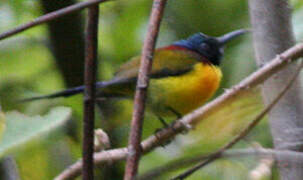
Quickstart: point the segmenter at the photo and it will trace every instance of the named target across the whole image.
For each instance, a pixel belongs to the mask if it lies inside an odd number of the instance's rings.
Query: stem
[[[0,34],[0,40],[2,40],[9,37],[19,33],[36,26],[50,21],[54,20],[63,16],[69,14],[73,12],[78,11],[91,6],[108,1],[110,0],[89,0],[89,1],[78,3],[55,11],[44,15],[37,18],[29,22],[19,26],[13,29]]]
[[[85,63],[85,83],[84,106],[84,118],[83,123],[84,121],[83,134],[84,134],[83,139],[83,171],[82,169],[83,176],[83,180],[93,180],[93,163],[94,141],[94,118],[95,110],[94,108],[96,96],[96,91],[95,87],[97,66],[98,33],[98,24],[99,8],[97,4],[96,6],[90,7],[88,11],[87,28],[86,32]]]
[[[140,144],[142,132],[143,120],[144,118],[145,102],[147,94],[147,90],[149,83],[149,78],[148,76],[152,68],[152,63],[154,50],[156,41],[160,26],[160,24],[163,14],[165,5],[167,0],[154,0],[151,14],[149,24],[148,31],[144,43],[142,52],[141,61],[138,78],[135,96],[134,103],[134,108],[131,125],[131,129],[129,139],[128,152],[129,150],[125,171],[124,180],[131,180],[135,178],[137,171],[142,149]]]
[[[303,161],[303,153],[294,151],[284,150],[279,150],[264,148],[247,148],[245,149],[233,149],[224,151],[221,155],[221,158],[239,158],[243,157],[246,158],[249,156],[255,156],[263,159],[264,158],[276,159],[277,156],[285,158],[284,162],[293,162],[297,164],[297,165],[301,165]],[[153,169],[145,173],[138,178],[138,180],[142,180],[149,179],[147,180],[159,179],[160,177],[163,173],[167,173],[186,167],[199,161],[207,159],[210,156],[207,154],[200,154],[202,155],[198,155],[190,157],[179,159],[160,166]]]

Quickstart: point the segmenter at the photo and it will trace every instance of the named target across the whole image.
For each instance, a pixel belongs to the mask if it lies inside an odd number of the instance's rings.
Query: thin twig
[[[223,152],[230,148],[247,135],[263,118],[277,103],[290,88],[300,73],[303,63],[302,64],[296,71],[285,87],[278,95],[274,100],[274,101],[269,104],[261,113],[259,113],[253,121],[233,139],[218,150],[210,155],[209,154],[209,158],[200,163],[181,174],[171,179],[174,180],[182,180],[188,177],[192,174],[206,165],[212,162],[221,156]]]
[[[222,153],[222,157],[226,158],[237,157],[257,156],[258,156],[261,158],[269,158],[276,159],[276,157],[282,157],[287,161],[295,161],[299,164],[302,164],[303,158],[303,153],[301,152],[286,150],[281,150],[265,148],[260,149],[252,148],[249,148],[245,149],[238,149],[228,150]]]
[[[199,162],[208,158],[209,157],[209,153],[203,153],[205,154],[196,155],[189,157],[184,158],[180,158],[154,168],[140,175],[136,180],[146,180],[146,179],[150,180],[155,179],[159,179],[159,177],[165,173],[168,173],[175,170],[188,167]]]
[[[221,158],[229,158],[253,156],[257,156],[261,158],[266,158],[275,159],[276,156],[283,157],[284,160],[285,158],[285,163],[292,161],[295,161],[299,164],[303,162],[303,153],[301,152],[292,151],[286,150],[280,150],[265,148],[260,149],[252,148],[249,148],[245,149],[237,149],[227,150],[223,152],[222,151]],[[210,156],[207,154],[202,154],[197,156],[188,158],[184,158],[177,160],[156,168],[140,176],[138,180],[150,179],[149,180],[155,179],[159,179],[159,175],[160,175],[164,172],[166,173],[170,171],[173,171],[179,169],[208,158]],[[198,160],[196,159],[194,158],[198,158]]]
[[[108,1],[110,0],[89,0],[85,2],[82,2],[63,8],[50,13],[46,14],[35,19],[29,22],[19,26],[13,29],[0,34],[0,40],[2,40],[9,37],[26,30],[41,24],[44,23],[54,20],[68,14],[75,12],[94,5]]]
[[[144,43],[142,53],[141,61],[138,78],[135,96],[134,103],[133,113],[129,138],[128,153],[124,177],[124,180],[132,180],[136,176],[140,157],[142,149],[140,144],[141,140],[143,121],[144,117],[145,103],[147,93],[147,89],[149,84],[149,75],[152,67],[152,63],[155,45],[159,30],[165,6],[167,0],[154,0],[150,18],[148,30]]]
[[[93,180],[94,176],[93,174],[94,166],[93,162],[94,142],[94,121],[96,92],[95,84],[96,80],[97,62],[98,37],[98,27],[99,11],[99,7],[98,5],[91,7],[88,9],[87,25],[85,44],[85,80],[84,109],[83,132],[83,168],[82,172],[83,176],[83,180]]]
[[[283,68],[295,60],[303,55],[303,43],[299,43],[292,47],[275,58],[269,63],[265,65],[249,76],[243,80],[231,90],[227,91],[217,98],[187,115],[186,115],[178,121],[173,126],[174,130],[171,128],[165,129],[159,132],[157,132],[157,136],[153,135],[149,137],[141,143],[143,153],[147,153],[159,146],[172,137],[176,136],[176,134],[184,129],[184,123],[187,124],[187,123],[191,124],[201,117],[214,109],[227,101],[231,98],[235,96],[242,91],[250,88],[254,88],[256,85],[260,84]],[[128,152],[127,148],[120,148],[99,152],[94,154],[94,164],[101,164],[105,162],[112,162],[116,161],[125,160]],[[82,161],[80,160],[66,169],[60,174],[57,176],[56,180],[63,180],[73,178],[80,175],[82,167]]]

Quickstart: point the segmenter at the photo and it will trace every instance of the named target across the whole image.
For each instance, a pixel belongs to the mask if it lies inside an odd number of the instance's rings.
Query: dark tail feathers
[[[60,97],[67,97],[77,94],[82,93],[84,90],[84,86],[78,86],[80,87],[76,87],[74,88],[68,89],[51,94],[39,96],[27,98],[20,100],[20,102],[27,102],[36,100],[45,99],[50,99]]]
[[[81,86],[80,86],[68,89],[51,94],[39,96],[27,98],[21,100],[18,102],[27,102],[36,100],[45,99],[49,99],[61,97],[67,97],[75,95],[81,93],[83,93],[85,86],[83,85]],[[96,84],[96,88],[103,88],[109,85],[113,84],[113,82],[111,81],[107,82],[97,82]]]

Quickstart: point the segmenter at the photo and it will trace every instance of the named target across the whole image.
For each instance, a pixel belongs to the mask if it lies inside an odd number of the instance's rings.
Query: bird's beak
[[[228,42],[236,37],[237,37],[245,33],[250,32],[250,30],[242,29],[234,31],[233,31],[226,34],[217,38],[218,42],[219,42],[220,46],[223,46]]]

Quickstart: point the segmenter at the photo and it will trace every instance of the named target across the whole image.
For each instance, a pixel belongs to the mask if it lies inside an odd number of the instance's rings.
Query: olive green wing
[[[171,76],[178,76],[189,72],[198,61],[199,56],[197,54],[190,51],[171,50],[163,49],[159,49],[155,51],[152,69],[150,75],[151,79],[163,78]],[[108,86],[104,88],[100,91],[99,95],[105,97],[133,97],[135,87],[137,79],[140,63],[140,56],[138,56],[133,58],[129,61],[121,66],[115,74],[113,81],[116,81]]]
[[[181,73],[191,69],[195,63],[196,64],[198,62],[199,56],[195,53],[191,51],[186,50],[182,51],[178,50],[169,50],[162,48],[155,51],[152,68],[150,75],[151,78],[156,77],[164,77],[174,75],[178,75]],[[138,76],[138,73],[140,64],[140,60],[141,56],[136,56],[129,61],[124,64],[117,70],[115,74],[115,78],[133,78]]]

